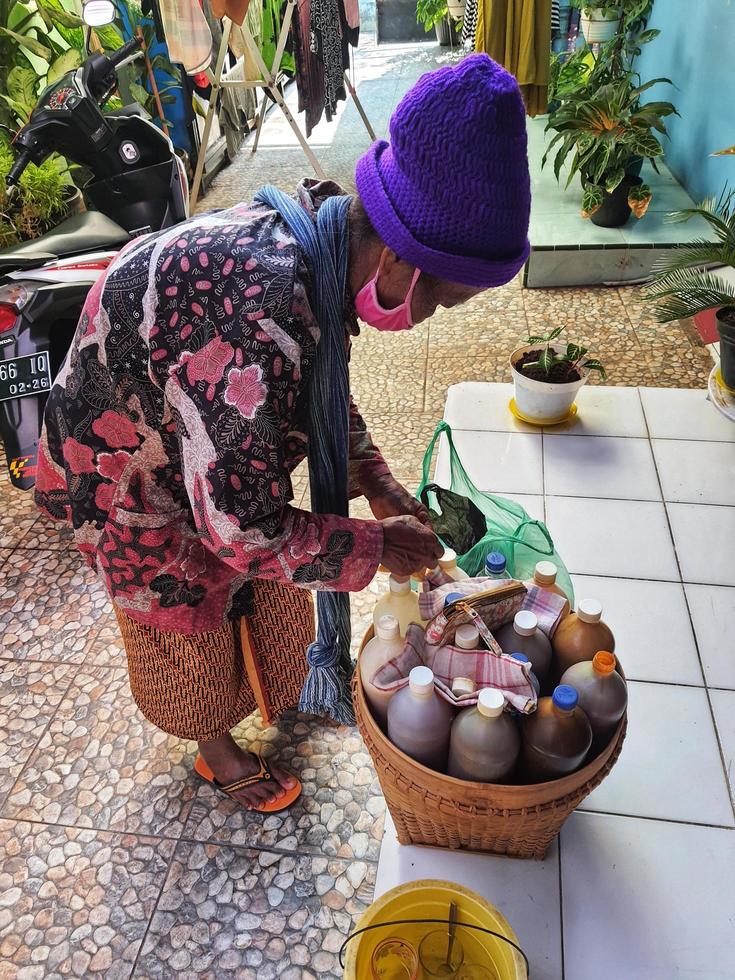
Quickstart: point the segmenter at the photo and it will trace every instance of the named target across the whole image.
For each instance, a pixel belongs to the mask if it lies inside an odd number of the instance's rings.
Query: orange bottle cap
[[[617,665],[617,659],[611,652],[605,651],[600,651],[595,654],[592,662],[595,670],[600,673],[605,674],[613,673]]]

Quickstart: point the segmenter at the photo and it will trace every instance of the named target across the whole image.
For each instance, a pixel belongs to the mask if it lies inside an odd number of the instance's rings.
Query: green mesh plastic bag
[[[531,518],[520,504],[506,498],[478,490],[467,474],[454,445],[451,428],[446,422],[440,422],[424,456],[422,482],[416,494],[430,510],[435,531],[444,543],[458,551],[458,565],[472,577],[483,574],[486,555],[495,550],[505,555],[508,573],[516,580],[531,580],[537,561],[552,560],[558,569],[557,582],[574,606],[574,592],[569,574],[544,523]],[[431,482],[429,475],[434,448],[443,433],[450,460],[450,486],[444,489]]]

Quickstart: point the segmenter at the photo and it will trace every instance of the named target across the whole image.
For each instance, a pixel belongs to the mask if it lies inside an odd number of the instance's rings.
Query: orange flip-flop
[[[240,779],[228,784],[223,784],[218,781],[201,755],[197,755],[194,768],[198,775],[207,781],[226,795],[231,796],[236,791],[275,780],[266,760],[256,753],[251,753],[259,763],[259,771],[251,776]],[[250,806],[252,810],[268,814],[281,811],[292,805],[302,792],[302,783],[290,772],[290,777],[296,780],[296,785],[289,789],[285,790],[285,795],[268,803]]]

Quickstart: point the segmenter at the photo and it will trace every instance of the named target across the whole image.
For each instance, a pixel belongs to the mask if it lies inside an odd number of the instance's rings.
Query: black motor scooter
[[[38,447],[44,408],[52,383],[70,347],[86,295],[120,249],[131,238],[173,225],[188,217],[188,187],[185,169],[171,142],[137,105],[103,113],[100,107],[116,87],[116,70],[141,52],[137,38],[111,54],[93,54],[82,66],[62,77],[44,91],[28,123],[14,137],[17,158],[6,180],[11,195],[28,163],[41,164],[54,151],[92,171],[92,179],[82,188],[87,211],[73,216],[42,237],[0,251],[0,429],[12,485],[29,490],[35,483]]]

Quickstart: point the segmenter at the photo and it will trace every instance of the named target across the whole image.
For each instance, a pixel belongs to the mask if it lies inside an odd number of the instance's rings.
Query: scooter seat
[[[119,247],[130,240],[130,235],[125,229],[100,212],[94,211],[85,211],[70,217],[46,234],[32,241],[25,242],[0,250],[0,270],[13,268],[18,269],[34,267],[53,259],[89,251]]]

